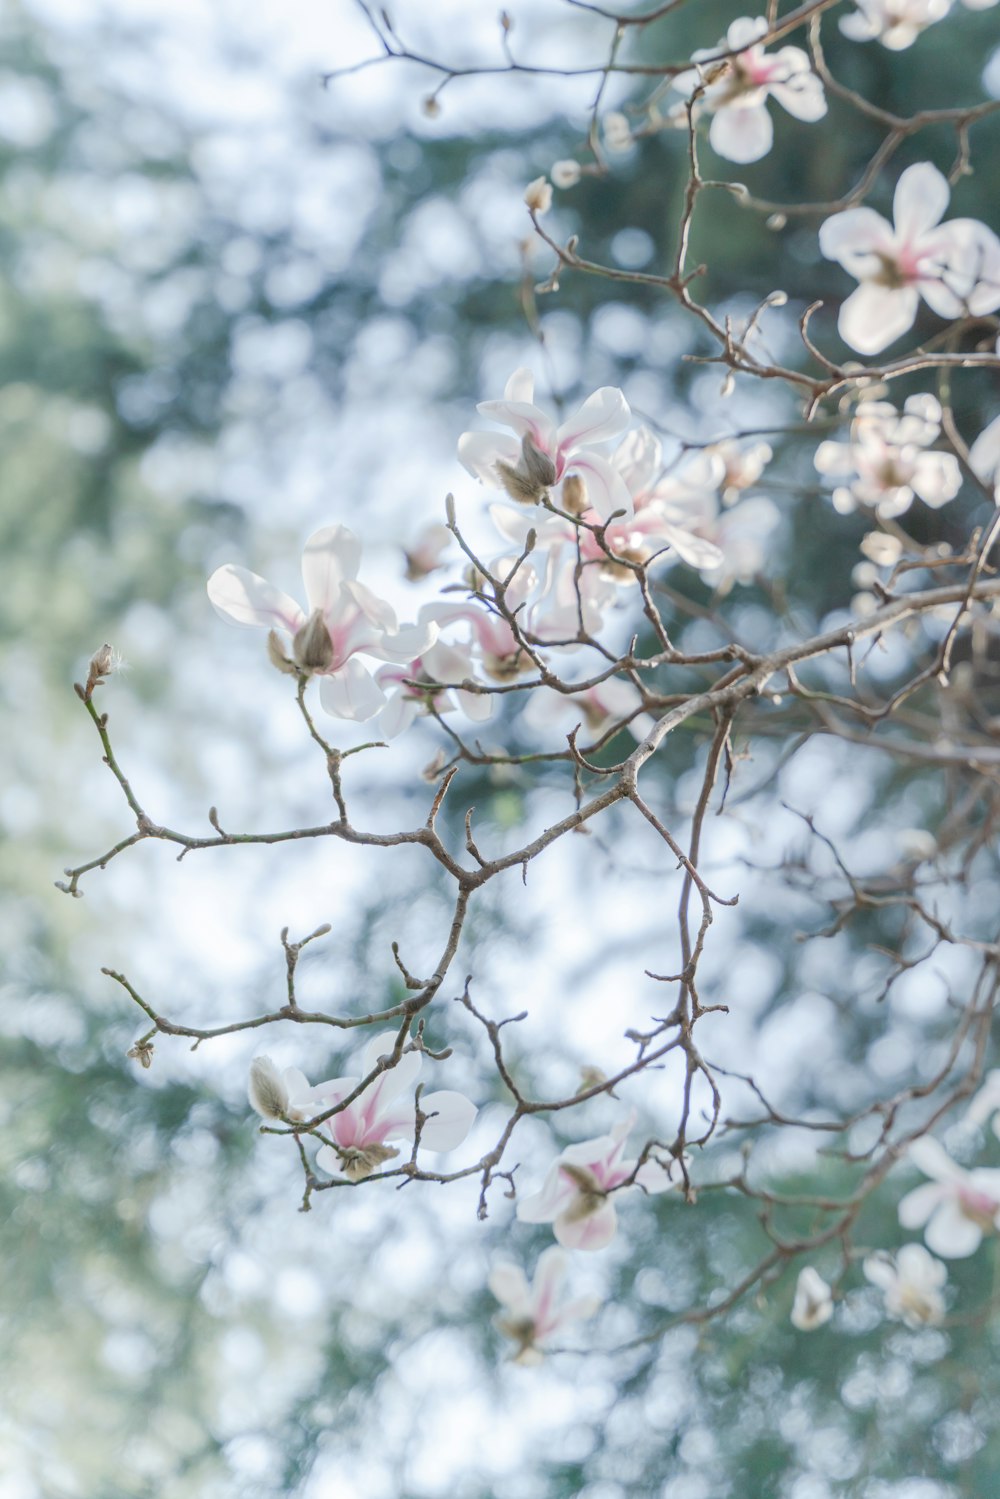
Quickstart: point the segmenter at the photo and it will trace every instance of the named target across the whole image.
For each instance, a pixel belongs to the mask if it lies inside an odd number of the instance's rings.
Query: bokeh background
[[[992,1499],[1000,1485],[996,1336],[980,1317],[917,1333],[884,1325],[875,1293],[853,1283],[835,1329],[808,1339],[788,1327],[789,1283],[706,1328],[659,1331],[672,1314],[721,1296],[765,1245],[750,1205],[707,1191],[696,1206],[638,1203],[615,1247],[574,1272],[606,1305],[573,1354],[526,1372],[506,1364],[484,1279],[496,1253],[532,1260],[548,1234],[515,1225],[499,1191],[486,1226],[476,1223],[474,1188],[326,1193],[303,1215],[296,1163],[282,1142],[260,1138],[244,1097],[247,1065],[260,1037],[158,1044],[150,1071],[124,1057],[141,1026],[100,966],[122,969],[157,1009],[192,1024],[221,1022],[280,1002],[285,971],[277,933],[333,925],[301,963],[307,1002],[360,1012],[398,999],[392,938],[417,972],[440,944],[448,901],[417,851],[229,849],[176,862],[170,848],[144,844],[66,899],[53,881],[131,830],[72,684],[105,639],[128,665],[101,693],[120,760],[156,820],[206,833],[213,803],[227,828],[281,827],[326,816],[326,776],[256,635],[230,631],[207,606],[203,579],[221,561],[242,561],[294,591],[300,543],[320,523],[348,522],[367,542],[365,577],[409,619],[435,586],[405,583],[401,551],[452,490],[474,530],[477,490],[454,460],[455,439],[518,363],[530,362],[553,400],[616,383],[670,441],[768,428],[778,457],[763,489],[781,512],[762,563],[772,584],[738,585],[725,603],[744,641],[811,629],[848,605],[863,522],[836,517],[820,498],[796,407],[769,387],[721,396],[719,372],[681,360],[706,349],[672,306],[642,290],[573,278],[537,306],[544,347],[525,312],[550,262],[529,245],[523,185],[581,146],[595,79],[474,78],[450,83],[433,118],[421,106],[437,79],[407,64],[320,81],[372,52],[370,31],[349,1],[7,0],[0,10],[0,792],[2,1131],[0,1490],[1,1499],[576,1499],[960,1499]],[[704,972],[733,1012],[705,1041],[794,1107],[847,1109],[938,1061],[969,968],[960,953],[878,999],[886,970],[866,947],[898,936],[875,914],[865,930],[803,945],[825,908],[760,870],[796,850],[822,881],[832,872],[785,804],[819,815],[862,873],[903,856],[912,829],[935,829],[955,789],[929,773],[815,739],[781,765],[781,719],[750,746],[710,845],[713,882],[744,892],[740,910],[719,920]],[[612,821],[585,844],[553,852],[522,891],[501,885],[481,903],[460,961],[490,1013],[532,1012],[512,1042],[517,1064],[538,1086],[571,1091],[580,1064],[624,1061],[623,1030],[657,1012],[658,991],[641,969],[669,969],[674,885],[654,842]],[[812,328],[833,347],[843,274],[818,258],[814,218],[775,227],[720,192],[704,197],[693,250],[711,266],[704,294],[737,316],[779,286],[792,300],[767,326],[776,353],[792,356],[796,312],[816,295],[829,301]],[[559,196],[554,224],[583,230],[587,254],[627,268],[657,267],[669,255],[685,181],[684,135],[666,132],[614,159],[612,174]],[[899,113],[1000,94],[997,12],[959,13],[900,55],[826,36],[837,75]],[[815,128],[779,116],[774,155],[737,174],[775,202],[837,198],[878,145],[876,128],[836,102]],[[355,760],[348,787],[359,823],[392,829],[423,815],[437,731],[423,725],[388,752]],[[563,777],[464,771],[461,796],[493,847],[571,805]],[[494,7],[400,2],[392,14],[413,49],[459,62],[501,58]],[[606,52],[608,25],[553,0],[524,0],[511,37],[526,59],[565,67]],[[498,1131],[504,1107],[475,1026],[443,1001],[430,1032],[456,1049],[448,1079],[484,1104],[475,1149]],[[643,34],[644,59],[681,58],[720,35],[741,7],[700,0]],[[988,121],[973,134],[975,174],[956,189],[955,209],[998,224],[1000,128]],[[848,1174],[791,1131],[762,1156],[783,1186],[849,1187]],[[697,787],[706,726],[692,725],[665,754],[656,790],[681,826]],[[317,1079],[350,1070],[350,1046],[275,1032],[265,1049]],[[666,1072],[630,1094],[653,1129],[676,1119],[675,1078]],[[952,394],[969,436],[996,410],[989,383],[968,377]],[[962,909],[966,928],[989,931],[998,891],[989,865]],[[992,1250],[955,1271],[963,1306],[990,1300]],[[951,163],[955,140],[942,128],[905,144],[896,160]],[[555,1148],[541,1123],[525,1129],[519,1154],[535,1177]],[[865,1220],[868,1243],[896,1243],[893,1193]],[[872,659],[873,680],[891,685],[910,660],[904,647]],[[957,543],[980,512],[969,494],[942,521]],[[714,638],[709,624],[677,612],[678,638],[694,649]],[[599,1134],[612,1116],[597,1103],[567,1130]],[[491,743],[528,741],[511,717],[490,727]],[[669,585],[707,605],[706,586],[672,571]],[[706,1179],[733,1169],[724,1147],[704,1165]]]

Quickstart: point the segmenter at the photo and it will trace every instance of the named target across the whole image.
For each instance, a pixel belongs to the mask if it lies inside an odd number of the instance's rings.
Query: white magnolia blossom
[[[808,55],[798,47],[786,46],[768,54],[760,40],[770,30],[765,17],[735,19],[718,47],[693,53],[692,62],[708,64],[676,76],[673,87],[689,95],[711,78],[698,101],[714,115],[708,136],[713,149],[722,157],[742,164],[757,161],[768,153],[773,143],[773,125],[765,102],[771,97],[797,119],[813,123],[824,116],[827,108],[822,83],[812,70]],[[732,52],[736,55],[718,61],[719,50]]]
[[[383,661],[410,662],[432,644],[438,634],[436,625],[398,627],[392,608],[357,580],[362,550],[360,542],[347,527],[336,525],[317,530],[307,541],[301,562],[308,607],[308,613],[290,596],[247,569],[230,564],[219,568],[208,581],[208,595],[218,614],[239,625],[281,630],[291,638],[291,661],[282,657],[280,640],[276,645],[278,663],[320,677],[320,700],[325,710],[333,716],[356,721],[370,720],[386,703],[385,695],[367,668],[357,658],[361,653]]]
[[[567,1270],[567,1255],[553,1244],[540,1255],[533,1280],[530,1284],[521,1268],[509,1262],[501,1262],[495,1265],[489,1276],[489,1289],[506,1310],[495,1319],[498,1329],[518,1345],[512,1361],[524,1366],[541,1364],[545,1349],[560,1338],[567,1327],[576,1322],[590,1318],[600,1309],[600,1298],[590,1296],[560,1302],[559,1295]]]
[[[465,432],[459,439],[458,456],[468,471],[490,487],[501,488],[518,500],[533,504],[571,471],[582,475],[586,481],[590,502],[604,520],[617,510],[630,510],[628,491],[606,457],[593,450],[624,431],[630,419],[629,406],[619,388],[601,387],[566,421],[559,425],[542,409],[533,404],[534,383],[531,371],[520,367],[507,382],[503,400],[479,403],[477,411],[514,431],[516,437],[490,432]]]
[[[790,1320],[798,1330],[805,1331],[815,1330],[830,1320],[834,1309],[831,1288],[812,1266],[805,1266],[799,1272]]]
[[[863,401],[856,410],[849,443],[826,441],[820,444],[814,457],[817,470],[828,477],[849,479],[847,484],[835,487],[832,500],[837,510],[847,514],[859,506],[871,509],[883,520],[897,517],[909,509],[916,495],[932,508],[939,508],[955,497],[963,481],[958,460],[953,454],[927,450],[940,434],[942,413],[938,400],[928,393],[908,397],[902,413],[885,401]]]
[[[947,1267],[920,1244],[902,1245],[895,1255],[879,1254],[866,1258],[863,1267],[866,1278],[883,1291],[887,1313],[912,1328],[941,1323],[945,1313],[944,1287],[947,1280]]]
[[[605,148],[610,152],[617,153],[628,150],[633,141],[632,130],[627,116],[619,111],[609,111],[602,119],[602,130]]]
[[[582,179],[582,169],[580,163],[573,159],[562,159],[553,163],[549,174],[553,185],[560,189],[567,189],[575,185]]]
[[[762,573],[773,548],[773,534],[781,520],[780,512],[773,502],[765,496],[754,496],[719,514],[700,528],[702,534],[718,547],[723,560],[717,567],[702,570],[703,579],[713,587],[718,595],[726,595],[735,584],[749,585]]]
[[[938,1141],[926,1136],[913,1142],[906,1157],[932,1180],[907,1194],[900,1202],[898,1210],[900,1224],[907,1229],[924,1228],[925,1242],[934,1253],[947,1259],[968,1257],[978,1249],[984,1234],[1000,1227],[1000,1170],[991,1168],[964,1169],[955,1163]]]
[[[858,10],[842,18],[839,23],[841,32],[853,40],[866,41],[876,39],[889,50],[902,50],[910,47],[924,30],[947,15],[952,0],[855,0]]]
[[[414,1089],[423,1062],[419,1052],[406,1052],[395,1065],[382,1072],[352,1102],[322,1125],[334,1143],[320,1147],[315,1164],[325,1171],[356,1182],[374,1173],[380,1166],[400,1153],[389,1141],[413,1141],[416,1128],[416,1105]],[[392,1053],[396,1037],[388,1031],[372,1038],[362,1055],[359,1074],[338,1078],[310,1087],[303,1074],[292,1068],[284,1075],[289,1087],[290,1118],[305,1119],[317,1116],[349,1096],[378,1063],[381,1056]],[[420,1096],[419,1108],[426,1117],[420,1133],[420,1148],[433,1152],[445,1152],[457,1148],[466,1138],[477,1113],[476,1106],[462,1094],[446,1090]]]
[[[720,485],[724,502],[733,505],[742,492],[757,483],[773,455],[772,447],[765,441],[760,440],[745,445],[735,439],[725,439],[711,445],[706,451],[711,455],[721,458],[724,466],[724,473]]]
[[[681,1167],[673,1160],[668,1168],[650,1158],[637,1168],[637,1160],[624,1158],[626,1139],[636,1116],[632,1110],[607,1135],[568,1146],[554,1162],[540,1191],[518,1200],[517,1218],[527,1223],[552,1223],[556,1239],[564,1246],[592,1251],[602,1249],[613,1239],[617,1226],[615,1200],[634,1187],[622,1187],[635,1174],[634,1185],[656,1194],[678,1187],[682,1179]]]
[[[409,547],[404,549],[406,565],[406,577],[408,581],[419,581],[444,567],[443,554],[451,545],[453,538],[448,527],[440,523],[429,523],[423,527]]]
[[[460,686],[463,682],[476,680],[476,665],[469,645],[437,641],[407,665],[387,665],[376,671],[375,680],[388,698],[378,717],[378,732],[386,738],[394,738],[409,728],[418,716],[434,713],[445,714],[459,709],[476,722],[487,721],[493,714],[493,699],[488,693],[478,693]],[[418,615],[418,624],[439,629],[453,612],[451,605],[423,605]],[[419,683],[442,684],[424,689]]]
[[[838,326],[845,343],[863,354],[879,353],[913,326],[921,297],[942,318],[953,319],[969,313],[980,316],[1000,306],[1000,241],[985,225],[973,219],[956,219],[940,224],[951,196],[948,181],[931,163],[913,164],[901,174],[894,195],[894,226],[869,207],[850,208],[827,219],[818,231],[822,255],[838,262],[861,283],[841,307]]]

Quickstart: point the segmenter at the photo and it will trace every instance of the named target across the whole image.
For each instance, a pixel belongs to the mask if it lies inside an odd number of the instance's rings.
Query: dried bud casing
[[[295,676],[299,675],[298,669],[285,653],[284,646],[280,636],[272,628],[267,635],[267,649],[268,657],[272,665],[285,674]]]
[[[281,1121],[287,1117],[290,1105],[289,1093],[281,1074],[268,1056],[262,1054],[251,1061],[248,1089],[249,1101],[252,1107],[262,1118]]]
[[[577,516],[582,516],[589,507],[586,482],[580,474],[571,473],[564,479],[562,489],[562,506],[565,511]]]
[[[308,672],[326,672],[332,667],[334,659],[334,647],[322,611],[315,609],[306,622],[295,635],[293,642],[293,654],[295,661],[302,670]]]
[[[540,488],[548,488],[556,481],[556,467],[551,457],[536,445],[530,434],[525,434],[521,441],[522,455],[520,466],[528,478]]]

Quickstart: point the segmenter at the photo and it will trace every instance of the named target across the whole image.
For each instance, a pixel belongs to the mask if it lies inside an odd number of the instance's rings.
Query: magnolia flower
[[[674,87],[689,95],[709,79],[700,100],[714,115],[708,136],[713,149],[726,159],[742,163],[757,161],[770,151],[773,141],[773,125],[765,102],[771,96],[789,113],[802,121],[815,122],[825,115],[827,109],[822,83],[813,72],[806,52],[789,45],[769,55],[759,41],[770,30],[766,18],[740,18],[733,22],[717,48],[692,53],[692,62],[707,62],[707,67],[682,73],[674,80]],[[737,55],[718,60],[720,49]]]
[[[551,725],[583,725],[592,739],[600,739],[614,727],[625,727],[637,741],[641,741],[649,731],[654,721],[651,715],[643,711],[642,694],[633,683],[625,679],[613,677],[582,692],[567,695],[548,688],[539,688],[531,693],[524,717],[533,728],[541,730]]]
[[[439,715],[460,709],[471,719],[480,722],[492,717],[493,700],[487,693],[475,693],[456,685],[476,677],[470,649],[438,641],[407,666],[388,665],[376,671],[375,680],[388,695],[388,701],[378,717],[378,732],[387,738],[394,738],[407,729],[419,715],[429,713],[431,705]],[[418,618],[434,617],[436,606],[424,606]],[[423,682],[455,685],[432,689],[413,684]]]
[[[899,1202],[899,1222],[906,1229],[924,1228],[924,1238],[929,1248],[944,1258],[963,1258],[973,1254],[980,1244],[984,1234],[1000,1226],[1000,1170],[989,1168],[964,1169],[952,1160],[940,1143],[928,1136],[912,1142],[907,1152],[908,1158],[932,1181],[911,1191]]]
[[[559,426],[533,402],[533,378],[529,370],[520,368],[508,380],[503,400],[479,403],[477,411],[512,429],[517,437],[485,432],[465,432],[459,439],[458,456],[468,471],[490,487],[501,488],[520,502],[536,503],[571,470],[584,475],[592,504],[604,520],[617,510],[629,510],[628,492],[606,458],[591,449],[624,431],[631,415],[623,393],[617,388],[603,387],[588,398],[575,414]]]
[[[580,165],[575,159],[563,159],[553,163],[549,173],[553,185],[560,189],[567,189],[577,184],[581,180],[582,170]]]
[[[308,539],[301,564],[309,612],[305,612],[295,600],[257,575],[233,564],[220,567],[207,582],[209,598],[219,614],[238,625],[269,627],[272,659],[284,669],[321,676],[320,699],[325,710],[334,716],[357,721],[367,721],[385,705],[385,696],[366,667],[356,658],[359,652],[386,661],[409,662],[431,646],[437,634],[435,625],[398,627],[393,609],[357,580],[362,546],[350,530],[338,525],[319,530]],[[291,638],[292,659],[285,658],[275,626]]]
[[[517,1219],[531,1223],[552,1222],[556,1239],[564,1246],[594,1251],[605,1247],[614,1236],[618,1224],[613,1193],[635,1174],[635,1184],[655,1194],[677,1187],[682,1177],[676,1161],[667,1168],[650,1158],[636,1172],[637,1160],[624,1160],[625,1142],[636,1115],[632,1110],[607,1135],[566,1147],[552,1166],[540,1191],[518,1201]]]
[[[659,549],[669,548],[686,563],[701,570],[715,568],[723,561],[719,548],[694,529],[718,509],[714,494],[724,479],[725,469],[723,458],[706,450],[687,453],[672,470],[664,472],[661,443],[647,428],[641,428],[626,435],[611,460],[627,486],[636,514],[634,521],[611,522],[606,533],[607,548],[631,560],[645,561]],[[635,576],[630,569],[618,569],[618,581],[633,581]],[[596,558],[604,555],[593,535],[588,543]]]
[[[422,1064],[420,1052],[406,1052],[395,1065],[377,1076],[352,1103],[323,1124],[334,1144],[321,1146],[315,1161],[321,1169],[356,1182],[368,1176],[399,1153],[389,1140],[413,1140],[416,1127],[416,1103],[413,1089]],[[450,1090],[420,1096],[420,1112],[427,1116],[420,1134],[420,1147],[435,1152],[451,1151],[465,1140],[478,1109],[464,1096]],[[362,1057],[360,1075],[337,1078],[300,1091],[292,1090],[291,1103],[300,1112],[289,1117],[309,1118],[324,1112],[352,1093],[364,1077],[374,1069],[381,1055],[392,1052],[396,1039],[390,1032],[373,1037]]]
[[[831,476],[851,476],[848,486],[835,488],[832,501],[839,512],[848,513],[860,505],[871,508],[884,520],[903,515],[917,495],[932,508],[939,508],[957,495],[961,485],[961,470],[957,459],[953,454],[925,450],[939,436],[942,412],[937,399],[927,393],[907,398],[902,415],[889,402],[862,401],[852,423],[850,443],[824,442],[817,449],[814,462],[819,472]]]
[[[883,1291],[888,1314],[912,1328],[941,1323],[945,1312],[943,1290],[947,1277],[947,1267],[920,1245],[911,1243],[901,1247],[894,1256],[880,1254],[866,1258],[863,1266],[865,1277]]]
[[[452,535],[447,526],[440,523],[429,523],[419,532],[411,547],[404,550],[406,565],[406,577],[408,581],[419,581],[443,567],[442,555],[451,544]]]
[[[610,152],[615,153],[623,152],[629,149],[633,142],[632,130],[627,116],[619,111],[610,111],[603,117],[602,128],[605,148]]]
[[[742,492],[756,484],[773,455],[772,447],[765,441],[758,441],[743,447],[736,439],[723,439],[706,450],[709,455],[722,459],[725,471],[720,485],[725,503],[733,505]]]
[[[902,50],[908,48],[927,27],[942,19],[949,12],[951,0],[855,0],[858,10],[841,19],[839,25],[842,33],[852,39],[862,41],[876,39],[889,50]]]
[[[805,1266],[799,1273],[792,1310],[790,1315],[792,1323],[798,1330],[807,1331],[815,1330],[831,1319],[834,1309],[831,1288],[812,1266]]]
[[[600,1307],[599,1297],[585,1297],[559,1304],[559,1292],[567,1270],[567,1256],[556,1246],[550,1246],[539,1257],[533,1282],[529,1284],[521,1268],[508,1262],[497,1263],[489,1276],[489,1289],[506,1310],[495,1319],[498,1329],[518,1345],[512,1361],[524,1366],[541,1364],[544,1349],[561,1335],[571,1323],[592,1317]]]
[[[863,354],[875,354],[890,345],[914,324],[921,296],[941,318],[986,314],[1000,305],[1000,240],[983,224],[967,218],[940,223],[951,196],[947,180],[930,162],[910,166],[899,178],[894,197],[894,227],[870,207],[852,208],[831,216],[820,228],[819,243],[823,255],[838,262],[861,283],[842,305],[837,326],[845,342]]]

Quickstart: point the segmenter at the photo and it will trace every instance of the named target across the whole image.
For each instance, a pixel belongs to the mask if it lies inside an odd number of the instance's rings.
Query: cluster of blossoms
[[[987,1167],[964,1168],[932,1136],[915,1139],[907,1149],[906,1160],[930,1179],[906,1194],[897,1206],[902,1229],[923,1229],[926,1246],[907,1242],[893,1254],[882,1252],[867,1256],[862,1265],[866,1278],[883,1292],[886,1314],[912,1328],[942,1323],[946,1310],[947,1260],[968,1258],[980,1248],[985,1236],[1000,1233],[1000,1169]],[[834,1311],[833,1290],[813,1266],[805,1266],[799,1273],[791,1316],[792,1324],[802,1331],[813,1331],[830,1320]],[[1000,1071],[992,1071],[967,1111],[965,1125],[979,1127],[991,1118],[993,1131],[1000,1139]]]
[[[832,500],[838,512],[849,513],[860,506],[871,510],[882,520],[894,519],[907,511],[916,496],[936,510],[956,496],[963,480],[957,458],[952,454],[928,449],[940,436],[942,412],[938,399],[926,393],[908,398],[901,413],[888,402],[872,400],[861,401],[853,421],[849,442],[822,442],[815,453],[815,466],[822,475],[849,481],[834,488]]]
[[[853,40],[864,41],[877,40],[887,49],[897,51],[910,47],[927,28],[946,17],[953,8],[953,0],[855,0],[857,10],[841,19],[839,25],[842,33]],[[993,7],[998,0],[961,0],[966,7],[973,10],[981,10]]]

